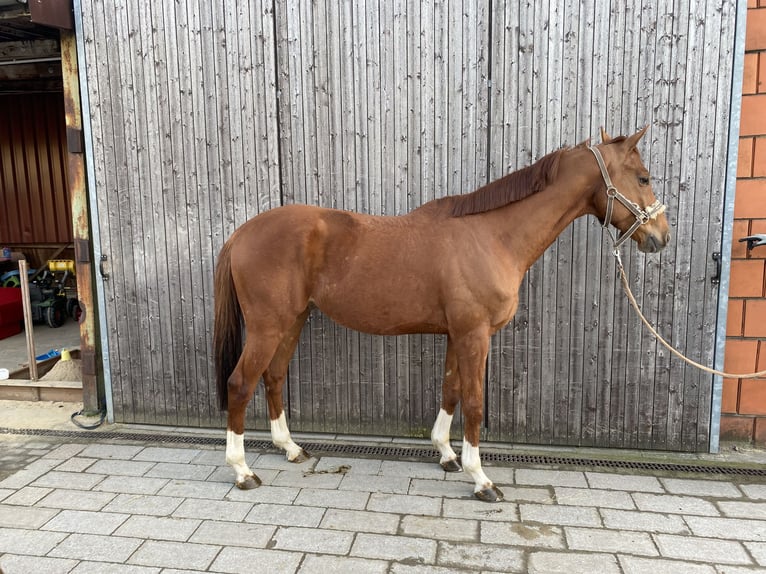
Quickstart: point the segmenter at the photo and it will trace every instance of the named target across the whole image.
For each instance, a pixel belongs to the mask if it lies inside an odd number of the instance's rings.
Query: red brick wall
[[[749,0],[747,14],[742,106],[733,235],[731,275],[724,370],[731,372],[744,373],[766,370],[766,247],[757,247],[748,253],[744,243],[739,243],[739,239],[748,235],[766,233],[766,0]],[[760,379],[724,379],[721,427],[721,439],[753,440],[761,446],[766,446],[766,378]]]

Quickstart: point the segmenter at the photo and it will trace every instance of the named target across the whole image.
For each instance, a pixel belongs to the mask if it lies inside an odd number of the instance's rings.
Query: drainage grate
[[[604,468],[626,470],[652,471],[757,477],[766,477],[766,467],[750,467],[727,465],[662,463],[657,462],[616,460],[543,455],[482,452],[481,460],[486,463]],[[225,446],[225,438],[175,434],[123,432],[91,432],[36,429],[13,429],[0,427],[0,434],[70,438],[78,440],[117,440],[180,444]],[[302,447],[309,452],[316,453],[354,455],[400,459],[405,458],[433,459],[439,455],[435,450],[427,448],[353,444],[336,443],[301,443]],[[245,440],[245,447],[254,450],[276,450],[270,441],[256,440]]]

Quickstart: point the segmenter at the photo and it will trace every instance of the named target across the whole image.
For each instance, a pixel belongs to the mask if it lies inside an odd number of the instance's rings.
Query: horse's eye
[[[647,177],[643,176],[639,176],[638,180],[640,185],[644,186],[649,185],[650,181],[651,180]]]

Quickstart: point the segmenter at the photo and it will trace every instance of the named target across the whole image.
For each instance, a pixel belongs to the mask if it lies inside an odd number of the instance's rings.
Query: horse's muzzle
[[[659,236],[652,233],[647,233],[643,240],[639,243],[638,247],[639,251],[646,253],[657,253],[667,246],[671,239],[671,235],[669,232],[664,234],[664,236]]]

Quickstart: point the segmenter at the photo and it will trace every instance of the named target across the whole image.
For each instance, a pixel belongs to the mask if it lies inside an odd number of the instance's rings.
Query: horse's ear
[[[629,150],[635,148],[640,139],[644,136],[650,126],[648,124],[640,130],[626,139],[626,148]]]
[[[604,144],[610,143],[613,138],[605,131],[603,127],[600,127],[600,133],[601,139]]]

